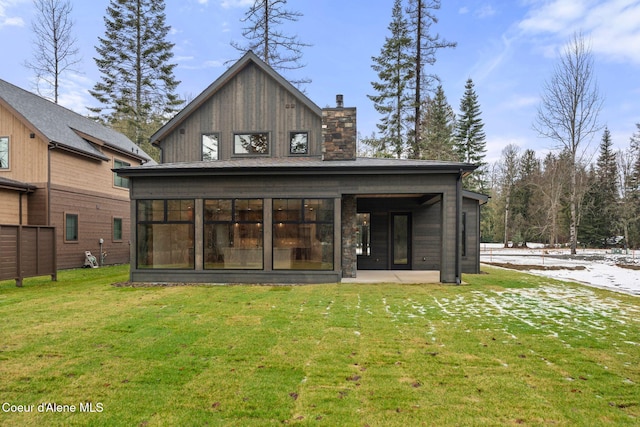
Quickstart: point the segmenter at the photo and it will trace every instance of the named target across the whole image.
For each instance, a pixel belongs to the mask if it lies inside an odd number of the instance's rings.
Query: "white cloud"
[[[533,2],[530,10],[525,19],[518,23],[518,27],[524,37],[538,36],[547,37],[542,39],[537,38],[538,48],[547,56],[558,53],[558,47],[565,44],[571,34],[581,32],[590,39],[593,53],[605,58],[610,61],[640,64],[640,0],[607,0],[603,1],[585,0],[553,0]]]
[[[487,4],[479,8],[476,12],[476,16],[479,18],[486,18],[492,16],[496,14],[496,11],[491,5]]]
[[[95,100],[88,92],[88,88],[93,87],[93,81],[85,76],[77,74],[68,74],[60,81],[60,91],[58,101],[59,104],[82,115],[87,115],[88,113],[86,106],[95,104]]]
[[[29,0],[0,0],[0,29],[7,27],[16,27],[14,26],[22,27],[26,24],[23,18],[19,16],[11,16],[7,11],[23,3],[27,3]]]
[[[220,6],[224,9],[236,8],[241,7],[248,7],[253,5],[254,4],[254,0],[223,0],[220,2]]]

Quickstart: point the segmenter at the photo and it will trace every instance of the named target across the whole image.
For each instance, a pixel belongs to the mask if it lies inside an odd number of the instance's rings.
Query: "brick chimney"
[[[323,157],[324,161],[341,160],[355,160],[357,155],[356,140],[357,133],[356,128],[356,107],[344,108],[343,95],[339,94],[336,97],[336,108],[326,108],[322,110]]]

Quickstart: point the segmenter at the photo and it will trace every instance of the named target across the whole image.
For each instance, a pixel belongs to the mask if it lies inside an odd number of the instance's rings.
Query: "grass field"
[[[128,266],[59,272],[58,283],[45,278],[25,280],[24,288],[16,288],[14,282],[0,282],[0,426],[67,426],[71,425],[124,426],[214,425],[256,426],[289,424],[331,426],[498,425],[639,425],[640,417],[640,298],[492,268],[482,275],[464,276],[466,285],[333,284],[305,286],[252,286],[116,287],[111,284],[128,279]]]

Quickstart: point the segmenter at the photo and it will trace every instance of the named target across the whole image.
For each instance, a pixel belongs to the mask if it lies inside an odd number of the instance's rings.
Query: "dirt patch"
[[[616,264],[617,267],[633,270],[640,270],[640,265],[636,264]]]
[[[483,264],[486,264],[499,267],[523,271],[530,270],[542,270],[546,271],[557,270],[584,270],[587,268],[584,266],[546,266],[530,264],[515,264],[511,263],[489,262],[484,262],[483,260]]]

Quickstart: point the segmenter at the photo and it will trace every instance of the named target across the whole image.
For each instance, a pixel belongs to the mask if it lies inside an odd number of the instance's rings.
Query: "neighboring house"
[[[119,175],[131,180],[132,252],[131,281],[238,283],[315,283],[340,281],[342,277],[355,277],[359,269],[394,269],[439,270],[441,282],[460,283],[462,272],[479,273],[479,211],[488,197],[462,190],[462,177],[476,169],[475,164],[401,159],[356,158],[356,108],[345,108],[339,94],[336,107],[321,109],[250,51],[151,137],[153,143],[162,149],[162,164],[117,169]]]
[[[0,224],[47,225],[56,227],[57,255],[57,267],[62,269],[84,266],[85,251],[90,251],[100,260],[100,248],[99,239],[103,239],[102,250],[108,254],[104,263],[129,263],[130,239],[129,192],[127,180],[113,173],[112,168],[141,165],[152,159],[123,135],[78,114],[0,79]]]

